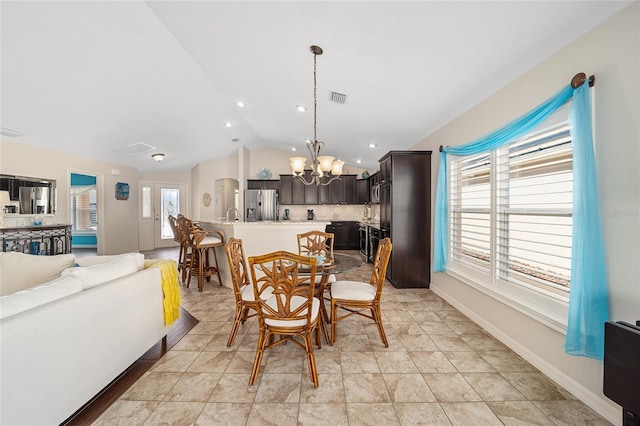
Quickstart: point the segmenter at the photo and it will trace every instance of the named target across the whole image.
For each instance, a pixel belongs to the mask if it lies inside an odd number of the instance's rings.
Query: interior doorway
[[[81,250],[95,252],[95,254],[101,253],[102,240],[101,237],[102,227],[100,221],[102,213],[102,206],[101,175],[97,175],[84,172],[69,171],[69,222],[72,226],[72,250]]]

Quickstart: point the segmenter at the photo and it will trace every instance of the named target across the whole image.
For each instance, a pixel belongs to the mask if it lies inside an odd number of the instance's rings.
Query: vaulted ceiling
[[[378,159],[390,149],[407,149],[628,5],[630,1],[410,1],[301,2],[243,1],[53,1],[1,1],[1,122],[4,138],[135,167],[141,171],[189,169],[202,160],[226,156],[245,144],[250,150],[264,145],[305,154],[304,141],[313,137],[313,57],[308,47],[314,43],[325,50],[317,59],[317,134],[327,145],[325,153],[364,168],[375,168]],[[346,95],[344,104],[330,100],[331,91]],[[150,156],[157,151],[167,155],[162,163],[155,163]],[[307,106],[307,112],[297,112],[297,105]],[[245,108],[237,107],[237,101],[245,102]]]

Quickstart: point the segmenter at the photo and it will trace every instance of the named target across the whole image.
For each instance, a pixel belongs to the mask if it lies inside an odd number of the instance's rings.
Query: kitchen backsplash
[[[361,221],[365,213],[365,205],[287,205],[285,206],[280,206],[280,220],[284,215],[284,209],[288,207],[290,220],[295,221],[307,221],[307,209],[313,209],[315,220],[328,221],[336,220],[351,221]],[[379,204],[370,205],[370,221],[375,222],[379,221],[379,214],[380,208]]]

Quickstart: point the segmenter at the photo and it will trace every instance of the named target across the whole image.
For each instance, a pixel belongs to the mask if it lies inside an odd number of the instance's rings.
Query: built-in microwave
[[[379,204],[380,202],[380,184],[376,184],[371,186],[370,195],[370,199],[371,203],[375,204]]]

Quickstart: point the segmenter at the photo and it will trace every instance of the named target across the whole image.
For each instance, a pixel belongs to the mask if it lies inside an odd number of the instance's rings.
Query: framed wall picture
[[[118,182],[117,184],[116,182],[115,192],[115,196],[117,200],[127,200],[129,197],[129,184],[127,183]]]

